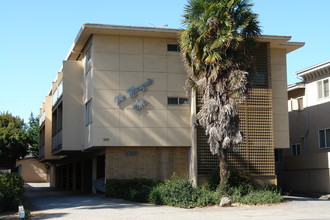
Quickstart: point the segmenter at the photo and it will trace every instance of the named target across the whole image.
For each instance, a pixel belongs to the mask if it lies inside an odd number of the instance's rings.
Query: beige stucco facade
[[[60,158],[59,156],[54,156],[52,153],[52,97],[51,92],[50,94],[46,96],[42,105],[40,109],[39,130],[40,142],[39,155],[39,159],[41,162],[45,162],[53,160],[56,160]]]
[[[290,189],[300,191],[323,192],[330,192],[330,187],[329,170],[330,172],[329,159],[330,145],[328,142],[330,135],[320,136],[321,131],[330,132],[330,118],[329,114],[330,110],[330,99],[329,94],[323,94],[323,97],[319,97],[319,89],[318,83],[322,83],[322,94],[329,90],[329,84],[323,83],[330,81],[330,62],[328,61],[323,63],[313,66],[298,72],[297,73],[304,81],[288,87],[288,103],[290,127],[290,150],[285,151],[284,158],[284,176],[287,180],[284,185]],[[324,143],[321,145],[321,141]]]
[[[272,75],[271,76],[272,100],[273,112],[274,139],[274,148],[287,148],[289,142],[289,138],[288,115],[286,110],[287,108],[287,101],[286,97],[287,97],[286,87],[287,83],[286,60],[286,55],[287,51],[284,49],[277,49],[275,48],[271,50],[270,60],[271,70]]]
[[[85,137],[91,133],[91,138],[86,138],[83,145],[85,149],[94,146],[190,146],[190,120],[189,116],[190,110],[189,106],[168,106],[167,97],[186,97],[183,88],[185,77],[185,72],[180,61],[180,53],[166,51],[167,43],[177,43],[177,38],[159,38],[124,36],[110,36],[94,35],[90,41],[93,59],[92,68],[85,76],[86,85],[84,101],[92,100],[92,121],[85,129]],[[154,82],[147,87],[145,91],[138,91],[135,97],[129,99],[127,90],[133,87],[138,87],[150,79]],[[133,109],[136,101],[144,99],[149,103],[140,111]],[[118,95],[126,95],[126,99],[118,104],[113,99]]]
[[[197,185],[198,181],[199,153],[198,135],[195,126],[197,106],[197,96],[193,91],[191,96],[187,98],[184,88],[186,73],[177,47],[180,30],[172,29],[85,24],[80,31],[61,69],[52,85],[51,93],[52,101],[52,154],[65,156],[53,162],[54,184],[60,188],[81,189],[92,186],[97,180],[107,178],[157,178],[166,179],[175,174],[187,174]],[[264,46],[263,53],[257,52],[260,60],[267,69],[267,87],[254,89],[251,93],[253,97],[262,96],[268,106],[258,102],[257,97],[242,108],[245,116],[251,111],[254,115],[243,123],[255,127],[263,121],[254,120],[262,107],[267,113],[267,156],[266,160],[270,170],[266,175],[256,174],[256,180],[263,182],[276,183],[276,177],[272,167],[274,162],[274,148],[288,148],[288,128],[286,82],[286,54],[299,48],[304,44],[288,42],[291,37],[283,36],[264,36],[259,41]],[[252,145],[256,156],[264,154],[259,150],[263,142],[244,143],[245,152]],[[264,166],[255,159],[243,163]],[[267,54],[261,59],[262,54]]]

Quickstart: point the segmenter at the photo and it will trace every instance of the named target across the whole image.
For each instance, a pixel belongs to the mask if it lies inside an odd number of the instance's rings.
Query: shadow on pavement
[[[41,211],[53,209],[119,209],[149,207],[155,207],[155,205],[146,204],[127,201],[117,199],[107,198],[102,194],[92,194],[79,192],[57,191],[49,187],[37,187],[26,184],[25,187],[26,191],[23,198],[23,204],[31,211]]]
[[[297,201],[322,201],[329,202],[329,200],[325,200],[317,198],[306,197],[298,196],[284,196],[284,202]]]
[[[29,218],[30,220],[43,219],[58,218],[64,217],[68,214],[66,213],[33,213]]]

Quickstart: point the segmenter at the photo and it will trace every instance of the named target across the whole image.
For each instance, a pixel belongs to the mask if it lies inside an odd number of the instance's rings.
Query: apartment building
[[[303,81],[289,86],[288,87],[288,105],[289,115],[290,137],[290,149],[284,152],[285,185],[289,190],[300,191],[323,192],[330,192],[330,118],[329,114],[330,110],[329,82],[330,78],[330,60],[307,68],[296,73]]]
[[[196,125],[196,115],[202,99],[194,91],[188,98],[183,88],[186,74],[180,55],[178,41],[180,30],[176,29],[89,24],[84,24],[78,34],[63,64],[41,109],[41,116],[46,119],[40,130],[45,133],[41,148],[45,149],[44,160],[51,158],[52,186],[65,189],[89,191],[95,190],[96,185],[108,178],[153,178],[166,179],[174,175],[188,175],[195,184],[202,183],[210,172],[218,167],[218,159],[210,153],[203,129]],[[249,100],[238,107],[241,118],[241,127],[245,138],[238,152],[231,153],[229,157],[231,166],[248,170],[256,182],[265,183],[276,183],[274,160],[274,149],[289,147],[286,82],[286,54],[303,46],[303,43],[289,42],[291,37],[265,35],[260,37],[258,44],[251,52],[254,56],[258,72],[254,78]]]

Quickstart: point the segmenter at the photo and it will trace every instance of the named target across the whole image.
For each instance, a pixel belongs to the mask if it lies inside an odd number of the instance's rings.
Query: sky
[[[82,24],[88,23],[156,27],[166,24],[170,28],[182,28],[181,22],[184,6],[188,0],[127,0],[123,1],[113,0],[58,0],[54,1],[48,0],[0,0],[0,19],[1,23],[0,46],[1,50],[0,91],[0,112],[9,112],[22,118],[27,122],[31,113],[38,116],[40,106],[64,60]],[[306,42],[305,46],[287,55],[287,72],[289,85],[300,80],[295,77],[295,72],[320,63],[330,60],[330,0],[251,0],[254,4],[253,11],[258,14],[262,33],[268,35],[281,35],[292,36],[291,42]]]

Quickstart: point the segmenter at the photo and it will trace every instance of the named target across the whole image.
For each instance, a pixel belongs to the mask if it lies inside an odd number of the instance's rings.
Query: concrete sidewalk
[[[91,219],[141,219],[145,220],[152,219],[178,219],[182,220],[187,219],[191,220],[196,219],[227,219],[260,219],[264,220],[279,219],[306,219],[330,219],[330,200],[325,200],[297,197],[288,197],[283,204],[270,206],[234,207],[223,208],[216,206],[202,208],[186,209],[137,203],[114,199],[106,198],[102,195],[95,195],[71,192],[55,191],[50,188],[48,184],[33,184],[26,185],[27,192],[25,194],[23,202],[25,206],[31,210],[33,215],[31,219]]]

